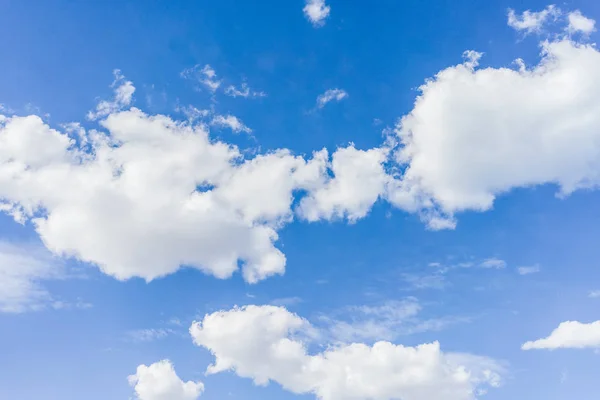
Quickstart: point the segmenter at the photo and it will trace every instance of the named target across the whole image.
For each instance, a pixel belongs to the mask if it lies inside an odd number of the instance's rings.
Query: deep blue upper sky
[[[136,373],[136,366],[170,358],[182,380],[201,380],[205,385],[204,399],[282,399],[314,396],[291,394],[275,382],[264,388],[231,372],[205,376],[204,371],[214,358],[208,350],[194,345],[187,332],[191,322],[209,313],[247,304],[279,304],[318,325],[328,317],[357,322],[348,307],[365,305],[374,306],[410,298],[422,305],[418,319],[444,321],[440,328],[407,333],[395,326],[397,337],[370,337],[410,346],[439,340],[444,351],[479,354],[506,364],[502,386],[490,389],[483,399],[594,399],[599,357],[593,350],[521,351],[523,342],[545,337],[563,321],[599,321],[598,298],[589,298],[589,292],[600,289],[599,238],[600,192],[581,189],[565,197],[556,196],[558,179],[499,192],[490,210],[457,212],[456,229],[431,231],[418,215],[377,200],[366,217],[353,221],[335,218],[311,222],[299,218],[278,228],[277,246],[287,257],[285,273],[250,285],[237,273],[224,281],[189,267],[150,282],[137,278],[120,281],[101,272],[94,263],[46,251],[32,219],[20,225],[6,213],[0,213],[0,243],[25,249],[22,254],[44,253],[42,262],[62,264],[66,272],[57,279],[32,275],[52,297],[70,304],[20,312],[0,312],[0,399],[126,399],[134,396],[126,376]],[[330,153],[351,143],[364,151],[381,145],[383,130],[395,127],[399,119],[413,109],[419,86],[442,70],[462,63],[464,50],[483,52],[480,68],[514,67],[513,60],[521,57],[529,66],[539,63],[541,35],[519,33],[507,25],[507,10],[543,10],[549,3],[535,0],[454,1],[380,0],[374,2],[326,0],[332,11],[321,28],[313,26],[302,13],[303,0],[221,1],[102,1],[98,0],[10,1],[0,3],[0,103],[20,116],[39,115],[53,128],[78,120],[85,129],[104,129],[85,115],[102,100],[111,99],[114,68],[136,87],[132,105],[151,115],[164,114],[183,121],[182,107],[191,106],[237,117],[253,130],[250,136],[211,126],[211,137],[234,144],[249,155],[284,148],[310,159],[312,152],[326,147]],[[210,64],[225,86],[247,83],[252,90],[264,91],[268,96],[253,99],[227,97],[220,89],[214,94],[182,76],[182,70]],[[588,18],[600,19],[600,3],[584,0],[558,4],[565,11],[580,9]],[[316,97],[333,88],[343,89],[349,96],[318,109]],[[0,258],[0,301],[12,269],[11,258]],[[487,260],[504,261],[504,268],[477,268]],[[540,272],[520,275],[517,268],[537,266]],[[141,330],[152,330],[150,340],[140,340]],[[92,223],[78,234],[87,236],[96,228]],[[0,199],[7,193],[0,174]],[[5,160],[0,147],[0,171]],[[586,43],[599,37],[593,32]],[[450,271],[437,272],[444,265]]]

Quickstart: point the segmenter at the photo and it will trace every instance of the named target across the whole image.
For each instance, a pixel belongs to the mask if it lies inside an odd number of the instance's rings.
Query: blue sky
[[[0,116],[0,398],[187,400],[192,399],[326,399],[473,400],[594,398],[600,358],[600,273],[597,266],[600,205],[600,53],[595,46],[600,5],[589,0],[555,4],[538,1],[328,1],[138,1],[116,2],[59,0],[52,2],[7,1],[0,5]]]

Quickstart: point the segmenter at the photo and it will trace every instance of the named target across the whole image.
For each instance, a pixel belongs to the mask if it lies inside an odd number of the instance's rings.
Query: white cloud
[[[221,86],[222,82],[221,80],[217,79],[217,75],[215,70],[208,64],[207,64],[202,67],[199,63],[193,67],[188,68],[181,72],[181,76],[186,79],[190,79],[196,81],[213,93]]]
[[[535,33],[539,33],[548,20],[551,19],[556,20],[561,14],[561,10],[553,5],[550,5],[544,10],[537,12],[533,12],[529,10],[524,11],[521,15],[517,15],[513,9],[508,9],[508,25],[518,31],[522,31],[526,34]]]
[[[420,88],[421,93],[412,111],[402,119],[396,129],[403,148],[397,153],[397,161],[406,166],[400,182],[389,186],[387,197],[394,204],[409,211],[420,211],[432,228],[440,227],[440,219],[448,228],[454,225],[454,213],[465,210],[485,211],[491,208],[496,196],[515,188],[554,183],[560,188],[560,195],[565,196],[578,189],[596,188],[600,182],[600,52],[592,45],[580,44],[567,40],[542,43],[542,61],[530,69],[489,68],[481,69],[469,62],[444,69]]]
[[[155,363],[149,366],[143,365],[138,366],[136,374],[128,377],[128,381],[135,391],[136,398],[139,400],[195,400],[201,395],[204,390],[204,385],[200,382],[183,382],[177,375],[171,362],[166,360]]]
[[[539,265],[535,265],[531,266],[526,266],[518,267],[517,270],[520,275],[527,275],[537,273],[541,271],[541,269]]]
[[[479,267],[483,268],[498,269],[502,269],[506,267],[506,262],[503,260],[496,258],[489,258],[479,263]]]
[[[202,321],[192,324],[190,331],[195,343],[210,350],[215,357],[215,363],[207,368],[207,373],[212,374],[225,371],[233,371],[239,376],[253,379],[256,385],[265,385],[272,381],[279,383],[284,389],[297,394],[311,393],[324,400],[355,399],[451,400],[475,400],[475,390],[499,385],[502,368],[493,360],[466,354],[444,353],[437,342],[410,347],[380,341],[370,346],[359,343],[331,347],[319,353],[309,354],[305,338],[311,337],[313,328],[308,322],[283,308],[271,306],[248,306],[206,315]]]
[[[529,341],[522,345],[522,350],[543,349],[552,350],[562,348],[578,349],[589,348],[600,348],[600,321],[589,323],[583,323],[576,321],[567,321],[561,323],[548,337],[534,341]]]
[[[125,108],[131,104],[135,90],[135,88],[132,82],[125,79],[120,70],[116,69],[113,72],[115,78],[111,86],[114,87],[114,98],[111,102],[105,100],[98,103],[95,112],[91,111],[88,114],[88,119],[93,120],[104,117],[110,114]]]
[[[402,276],[403,280],[409,284],[412,289],[443,289],[449,285],[444,275],[437,273],[423,276],[415,274],[408,273],[404,273]]]
[[[257,91],[251,90],[247,83],[242,83],[239,89],[233,85],[228,86],[225,90],[224,93],[229,96],[236,98],[236,97],[251,98],[266,97],[266,93],[262,91]]]
[[[590,34],[596,30],[595,25],[595,20],[586,17],[578,10],[568,13],[568,25],[567,30],[569,33],[573,33],[580,32],[586,35]]]
[[[593,298],[600,298],[600,290],[592,290],[588,295],[588,297]]]
[[[303,302],[302,298],[295,296],[291,297],[287,297],[274,299],[270,302],[271,305],[289,307]]]
[[[449,317],[423,319],[418,315],[422,310],[422,306],[416,298],[411,297],[401,300],[388,301],[377,305],[368,305],[349,307],[333,316],[323,316],[319,319],[325,323],[328,336],[335,342],[348,343],[365,341],[367,342],[383,340],[392,341],[399,337],[429,331],[439,331],[452,324],[469,321],[467,318]]]
[[[317,27],[324,25],[326,19],[330,13],[330,6],[326,5],[324,0],[306,0],[306,4],[303,10],[305,15],[314,26]]]
[[[317,107],[322,108],[328,103],[332,101],[338,102],[348,97],[348,93],[341,89],[336,88],[334,89],[329,89],[324,93],[317,97]]]
[[[147,329],[141,329],[129,331],[127,333],[128,338],[135,342],[150,342],[161,339],[165,338],[174,332],[173,330],[161,328],[157,329],[153,328]]]
[[[352,145],[338,149],[333,155],[329,166],[334,176],[326,180],[325,184],[318,187],[301,200],[299,212],[302,217],[310,221],[316,221],[322,219],[347,218],[352,222],[367,215],[373,205],[385,190],[386,185],[391,178],[386,172],[383,163],[387,160],[388,149],[384,147],[371,149],[366,151],[358,150]]]
[[[62,265],[43,248],[31,245],[17,245],[6,242],[0,241],[0,312],[11,313],[18,313],[39,310],[49,306],[56,308],[64,308],[68,304],[54,300],[49,292],[41,285],[41,281],[60,278],[63,273]]]
[[[226,127],[232,130],[233,132],[238,133],[243,132],[247,133],[251,133],[253,130],[246,126],[241,120],[236,117],[232,115],[227,115],[225,116],[221,115],[217,115],[211,120],[211,125],[215,126]]]
[[[7,201],[2,210],[22,222],[30,220],[46,246],[55,254],[69,256],[98,265],[103,272],[119,279],[139,277],[149,280],[175,272],[182,265],[196,268],[220,278],[227,278],[238,269],[238,262],[242,263],[243,276],[250,283],[284,272],[285,256],[274,245],[279,227],[293,218],[294,191],[305,190],[312,193],[324,185],[338,185],[333,183],[360,172],[347,173],[334,160],[333,168],[338,177],[327,178],[328,153],[324,150],[315,153],[311,159],[293,155],[287,150],[277,150],[245,160],[236,147],[210,139],[205,125],[177,122],[165,116],[150,116],[134,108],[108,115],[101,123],[106,132],[69,129],[64,133],[50,128],[38,117],[3,117],[0,122],[0,197]],[[368,205],[354,198],[336,198],[335,212],[352,216],[365,214]],[[347,149],[339,149],[332,157],[336,159]],[[85,139],[76,142],[68,135],[76,135]]]

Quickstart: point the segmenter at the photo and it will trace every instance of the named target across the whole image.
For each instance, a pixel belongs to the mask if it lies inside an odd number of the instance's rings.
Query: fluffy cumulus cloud
[[[109,115],[102,123],[108,134],[92,131],[77,142],[66,134],[52,129],[36,116],[4,118],[0,126],[0,198],[4,199],[4,209],[19,220],[30,219],[46,246],[54,252],[97,264],[106,273],[121,279],[137,276],[151,279],[173,272],[181,265],[196,267],[223,279],[237,270],[238,261],[243,261],[244,278],[252,282],[283,271],[286,257],[272,244],[278,237],[272,224],[290,214],[291,193],[293,189],[306,186],[319,175],[322,158],[307,162],[284,151],[261,156],[244,163],[237,148],[224,143],[211,141],[203,127],[177,123],[165,116],[149,116],[136,109]]]
[[[384,147],[371,149],[366,151],[358,150],[353,146],[339,149],[333,154],[329,167],[334,176],[327,178],[323,185],[317,187],[301,200],[299,212],[304,218],[310,221],[347,217],[351,222],[364,217],[368,213],[375,202],[384,191],[387,184],[392,178],[386,172],[383,164],[387,158],[388,149]]]
[[[42,286],[41,281],[60,278],[63,274],[63,269],[60,263],[46,251],[38,246],[28,245],[16,245],[12,243],[0,242],[0,312],[16,313],[39,310],[55,303],[55,308],[61,308],[64,303],[55,301],[47,290]]]
[[[410,347],[384,342],[376,342],[371,346],[359,343],[337,346],[330,346],[327,350],[313,354],[309,354],[307,341],[316,335],[314,327],[307,321],[281,307],[269,306],[248,306],[206,315],[203,320],[192,325],[190,331],[195,343],[210,350],[215,357],[215,361],[206,372],[210,374],[232,370],[239,376],[252,379],[256,385],[265,385],[272,381],[279,383],[284,389],[297,394],[311,393],[322,400],[353,399],[453,400],[467,400],[475,398],[476,391],[499,385],[501,368],[496,362],[487,358],[464,354],[444,353],[437,342]]]
[[[325,0],[306,0],[306,4],[303,10],[306,17],[315,27],[318,27],[324,25],[326,20],[329,15],[331,10],[330,6],[326,5]]]
[[[128,377],[129,383],[134,389],[137,400],[194,400],[198,399],[204,390],[204,386],[202,382],[183,382],[178,376],[171,362],[166,360],[155,363],[149,366],[143,365],[138,366],[135,374]]]
[[[576,321],[567,321],[561,323],[548,337],[533,341],[529,341],[523,344],[522,350],[543,349],[551,350],[558,349],[567,349],[600,348],[600,321],[596,321],[591,323],[583,323]]]
[[[315,152],[311,158],[296,156],[284,148],[246,160],[236,146],[212,140],[204,123],[179,122],[162,115],[150,116],[135,108],[124,111],[115,110],[100,121],[101,130],[85,130],[75,123],[62,131],[53,129],[36,116],[0,118],[0,195],[2,210],[21,222],[31,221],[47,248],[56,254],[69,256],[98,265],[102,271],[119,279],[141,277],[149,280],[174,272],[182,265],[196,268],[220,278],[228,278],[242,264],[243,277],[250,283],[284,271],[285,257],[274,245],[279,227],[293,218],[294,192],[316,193],[302,209],[308,216],[321,212],[361,217],[369,210],[371,200],[352,196],[352,184],[363,185],[362,178],[372,176],[342,162],[346,152],[359,154],[353,147],[333,153],[332,171],[328,171],[329,157],[326,150]],[[349,189],[329,204],[324,204],[319,189],[327,190],[332,186]]]
[[[571,33],[581,32],[582,33],[588,35],[596,30],[595,25],[595,20],[585,17],[580,11],[576,10],[576,11],[569,13],[567,17],[568,19],[568,25],[567,30]]]
[[[600,53],[593,45],[581,44],[566,39],[542,43],[542,58],[538,65],[526,69],[522,62],[518,68],[477,68],[477,58],[469,54],[465,63],[444,69],[420,88],[421,92],[412,111],[403,117],[396,129],[402,147],[396,154],[398,162],[406,165],[401,183],[389,193],[390,200],[402,207],[413,206],[427,210],[426,219],[433,222],[432,227],[439,227],[441,221],[449,221],[444,227],[453,226],[452,214],[464,210],[489,210],[497,196],[514,188],[553,183],[559,187],[559,195],[565,196],[579,189],[596,188],[600,182]]]
[[[330,102],[334,101],[338,102],[348,97],[348,93],[345,90],[337,88],[329,89],[325,92],[317,97],[317,107],[322,108]]]

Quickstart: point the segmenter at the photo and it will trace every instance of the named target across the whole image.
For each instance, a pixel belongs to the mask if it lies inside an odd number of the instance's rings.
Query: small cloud
[[[404,281],[408,283],[412,289],[443,289],[448,286],[448,283],[443,275],[438,274],[421,276],[413,274],[403,274],[402,276]]]
[[[150,342],[161,339],[165,338],[169,335],[174,333],[174,331],[170,329],[140,329],[138,330],[128,331],[126,335],[131,340],[138,343],[146,342]]]
[[[317,107],[322,108],[328,103],[332,101],[336,101],[338,102],[348,97],[347,92],[341,89],[335,88],[328,90],[324,93],[318,96],[317,101]]]
[[[588,295],[589,298],[600,298],[600,290],[592,290],[594,291],[590,291]]]
[[[208,64],[207,64],[202,67],[198,64],[193,67],[186,69],[179,74],[185,79],[188,79],[196,81],[214,93],[221,85],[222,81],[217,79],[217,75],[214,69]]]
[[[254,98],[265,97],[267,96],[265,92],[261,91],[255,91],[251,90],[247,83],[242,83],[241,88],[238,88],[233,85],[228,86],[225,90],[224,93],[229,96],[232,97]]]
[[[294,297],[279,298],[271,301],[270,304],[276,306],[280,306],[287,307],[295,305],[300,303],[304,301],[299,297],[296,296]]]
[[[87,118],[90,120],[95,120],[109,115],[110,114],[120,110],[130,105],[133,99],[133,95],[136,90],[132,82],[126,79],[119,69],[115,69],[113,72],[115,79],[111,85],[114,89],[114,97],[112,101],[103,100],[96,106],[96,110],[88,112]]]
[[[221,115],[217,115],[211,120],[211,125],[215,126],[224,127],[230,128],[233,132],[238,133],[243,132],[247,133],[251,133],[253,130],[246,126],[241,120],[236,117],[232,115],[227,115],[225,116]]]
[[[303,10],[306,17],[315,27],[319,27],[324,25],[326,20],[330,13],[330,6],[326,5],[324,0],[306,0],[306,4]]]
[[[490,258],[485,260],[479,264],[479,267],[483,268],[498,269],[502,269],[506,267],[506,262],[503,260],[496,258]]]
[[[52,308],[58,310],[67,309],[81,309],[79,310],[89,309],[93,307],[93,304],[84,301],[80,299],[76,299],[78,300],[74,303],[67,302],[63,301],[54,301],[51,305]]]
[[[539,33],[542,31],[543,27],[550,19],[555,20],[562,14],[561,10],[553,5],[551,5],[541,11],[537,12],[533,12],[529,10],[524,11],[522,14],[518,14],[512,9],[508,9],[508,25],[517,31],[522,32],[526,35],[533,33]]]
[[[520,275],[527,275],[537,273],[541,271],[541,269],[539,265],[535,265],[531,266],[526,266],[518,267],[517,270]]]
[[[579,32],[585,35],[589,35],[596,30],[595,25],[595,20],[586,17],[578,10],[569,13],[567,18],[568,20],[567,32],[572,34],[578,32]]]

